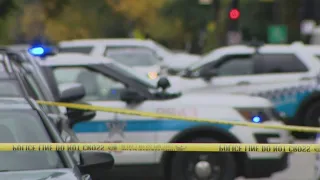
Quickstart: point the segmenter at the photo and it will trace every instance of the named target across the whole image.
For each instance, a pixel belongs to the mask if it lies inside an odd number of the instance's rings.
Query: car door
[[[300,60],[298,56],[293,54],[287,53],[264,53],[259,56],[255,61],[256,65],[256,72],[257,74],[247,79],[248,84],[245,93],[254,94],[270,99],[276,106],[279,111],[284,112],[290,117],[294,116],[295,112],[303,98],[310,93],[316,82],[315,73],[309,70],[309,67]]]
[[[76,124],[74,130],[81,141],[88,142],[104,142],[127,143],[153,143],[155,140],[155,133],[142,131],[140,125],[146,122],[148,118],[103,112],[97,112],[96,116],[92,121]],[[54,67],[53,72],[58,84],[75,82],[83,84],[86,91],[85,101],[94,105],[118,108],[126,108],[127,104],[119,100],[121,91],[126,89],[126,85],[100,72],[94,70],[87,66],[79,66],[77,67]],[[127,164],[154,163],[155,152],[140,152],[127,151],[123,152],[113,152],[116,164]]]

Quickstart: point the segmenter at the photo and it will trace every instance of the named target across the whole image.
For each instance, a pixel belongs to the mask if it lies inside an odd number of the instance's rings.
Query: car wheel
[[[315,127],[319,127],[320,125],[320,102],[317,102],[308,107],[308,109],[303,119],[304,120],[303,125],[306,126]],[[316,134],[317,133],[310,133],[298,132],[294,134],[298,134],[298,138],[314,138]]]
[[[172,159],[171,164],[171,180],[234,180],[236,176],[236,163],[234,157],[231,153],[225,152],[177,152]],[[187,142],[190,143],[220,143],[212,138],[198,138]]]

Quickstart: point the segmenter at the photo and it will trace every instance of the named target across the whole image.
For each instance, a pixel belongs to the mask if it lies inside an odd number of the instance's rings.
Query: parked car
[[[29,151],[14,151],[6,152],[2,151],[0,154],[1,163],[0,164],[0,178],[3,179],[17,180],[24,179],[43,179],[66,180],[85,180],[98,179],[101,173],[111,169],[114,163],[114,160],[111,154],[100,152],[83,152],[79,153],[81,161],[78,164],[71,155],[71,154],[66,151],[39,151],[35,152]],[[62,130],[64,129],[57,128],[47,115],[42,111],[40,107],[33,99],[25,98],[4,98],[0,97],[0,143],[64,143],[60,136]]]
[[[320,66],[320,61],[312,52],[310,48],[300,43],[295,43],[287,45],[270,45],[266,44],[256,45],[236,45],[219,48],[209,53],[201,60],[185,69],[180,75],[180,77],[173,77],[169,78],[174,84],[185,92],[212,93],[218,93],[243,94],[264,97],[270,100],[275,104],[276,108],[286,120],[285,122],[292,125],[313,126],[318,127],[320,114],[319,107],[320,100],[319,85],[320,76],[319,72]],[[308,137],[315,134],[305,133],[294,133],[298,137]]]
[[[153,54],[154,58],[159,60],[164,68],[168,68],[174,71],[182,70],[189,65],[199,60],[201,56],[184,53],[176,53],[167,48],[160,44],[152,40],[143,40],[126,38],[122,39],[118,38],[119,39],[78,39],[66,41],[61,41],[59,44],[60,52],[65,52],[70,53],[72,52],[77,53],[81,53],[91,55],[106,56],[108,51],[111,50],[127,48],[133,48],[148,51]]]

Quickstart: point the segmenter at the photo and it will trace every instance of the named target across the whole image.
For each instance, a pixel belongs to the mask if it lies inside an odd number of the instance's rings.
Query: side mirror
[[[64,102],[72,102],[80,100],[85,96],[85,90],[82,84],[76,83],[67,83],[63,84],[60,84],[58,88],[59,88],[60,94],[60,96],[59,101]]]
[[[162,77],[158,80],[157,85],[157,87],[162,89],[165,90],[171,86],[170,82],[169,81],[166,77]]]
[[[75,124],[77,124],[78,123],[92,120],[96,115],[96,111],[86,110],[82,110],[76,109],[66,108],[66,116],[67,116],[69,120],[69,125],[71,129]],[[91,105],[91,104],[84,102],[74,102],[78,104]]]
[[[91,179],[106,179],[107,175],[108,175],[108,171],[112,169],[114,165],[114,160],[113,156],[109,153],[103,152],[81,152],[80,157],[81,155],[81,165],[78,166],[82,174],[91,174],[89,175],[93,178]]]
[[[79,102],[85,95],[85,90],[82,84],[76,83],[65,83],[67,84],[63,84],[59,85],[60,97],[61,98],[59,98],[61,102],[76,102],[79,104],[89,104],[84,102]],[[92,120],[96,115],[96,111],[84,110],[66,108],[66,115],[70,121],[69,125],[70,125],[71,128],[77,123]]]
[[[121,93],[120,98],[121,100],[126,102],[129,103],[139,103],[145,100],[146,98],[141,95],[137,92],[132,90],[126,89],[128,90],[125,90]]]

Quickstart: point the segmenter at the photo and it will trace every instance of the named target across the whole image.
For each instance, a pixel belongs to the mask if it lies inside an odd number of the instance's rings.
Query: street
[[[290,167],[286,170],[280,173],[275,174],[273,177],[265,179],[245,179],[248,180],[311,180],[313,176],[313,166],[315,162],[315,158],[314,154],[310,153],[293,153],[290,158],[291,162],[290,163]],[[299,144],[311,144],[314,142],[312,141],[297,141],[294,143]],[[244,180],[243,178],[239,178],[235,180]]]
[[[235,180],[312,180],[315,160],[315,158],[314,154],[310,153],[295,153],[291,155],[290,160],[290,167],[286,170],[282,172],[276,174],[270,178],[250,179],[238,178]],[[312,141],[297,141],[294,143],[299,144],[311,144],[314,142]],[[140,180],[159,180],[161,179],[149,178],[137,178]],[[129,178],[115,178],[115,180],[124,180]],[[134,180],[136,180],[135,177]]]

